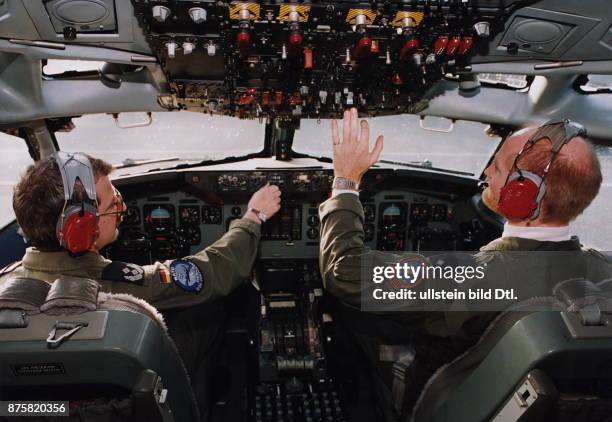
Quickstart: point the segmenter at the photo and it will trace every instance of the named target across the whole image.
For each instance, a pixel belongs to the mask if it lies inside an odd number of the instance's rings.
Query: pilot
[[[20,262],[11,265],[0,272],[0,288],[7,279],[15,277],[29,277],[52,283],[61,275],[89,278],[99,281],[102,292],[127,293],[145,300],[159,309],[165,311],[166,322],[188,370],[203,416],[207,409],[206,402],[212,365],[210,352],[218,340],[222,328],[223,308],[217,299],[227,295],[250,278],[251,270],[257,254],[261,224],[279,210],[281,194],[278,187],[268,184],[253,194],[243,217],[232,222],[227,232],[212,245],[193,255],[143,266],[108,260],[100,254],[100,250],[117,239],[119,225],[126,207],[119,192],[113,185],[109,177],[113,167],[102,160],[83,155],[58,152],[53,156],[29,166],[14,189],[13,206],[17,220],[25,236],[31,245]]]
[[[486,206],[506,219],[502,236],[482,247],[482,251],[503,250],[531,251],[535,250],[562,251],[582,250],[579,238],[570,235],[569,223],[582,213],[598,194],[602,181],[600,164],[592,146],[578,125],[571,123],[577,132],[554,150],[550,140],[545,138],[533,142],[532,137],[540,128],[536,127],[525,128],[507,138],[485,171],[486,179],[483,201]],[[343,131],[341,137],[336,122],[332,121],[334,179],[331,198],[322,204],[319,211],[321,220],[320,267],[328,291],[345,302],[358,304],[360,288],[360,257],[366,251],[363,240],[363,210],[359,198],[359,184],[363,175],[378,159],[383,147],[383,137],[379,136],[372,150],[369,150],[369,125],[364,119],[359,123],[356,108],[344,113]],[[525,203],[510,182],[515,178],[523,178],[537,199]],[[537,190],[545,182],[545,190]]]
[[[475,341],[482,333],[494,315],[490,313],[472,314],[453,311],[461,321],[451,321],[441,312],[404,312],[400,314],[382,315],[361,312],[353,306],[361,304],[361,258],[370,251],[364,246],[363,209],[359,199],[359,184],[364,174],[378,159],[383,148],[383,137],[379,136],[372,150],[369,145],[369,127],[366,121],[359,122],[356,109],[344,113],[343,131],[340,135],[337,123],[332,121],[334,179],[332,195],[319,209],[321,223],[320,268],[326,290],[347,306],[341,306],[337,316],[349,329],[374,368],[374,385],[387,420],[392,420],[405,410],[390,398],[389,367],[380,362],[383,353],[380,344],[412,344],[425,362],[425,369],[413,375],[414,384],[422,386],[437,367],[451,360]],[[570,235],[569,223],[584,211],[597,195],[603,179],[598,158],[580,126],[566,121],[565,125],[546,126],[544,130],[558,130],[565,128],[569,134],[567,138],[553,144],[551,132],[537,132],[544,128],[526,128],[508,137],[485,172],[487,187],[483,194],[484,204],[507,220],[501,237],[482,247],[480,251],[582,251],[579,239]],[[611,276],[609,263],[597,251],[583,251],[593,257],[601,279]],[[472,332],[473,338],[445,341],[455,334],[454,329],[465,332],[466,328]],[[408,401],[413,404],[419,394],[416,390]],[[516,189],[518,183],[527,184],[522,188]],[[530,200],[521,197],[526,191]],[[549,138],[534,135],[549,134]],[[540,189],[545,180],[545,190]]]

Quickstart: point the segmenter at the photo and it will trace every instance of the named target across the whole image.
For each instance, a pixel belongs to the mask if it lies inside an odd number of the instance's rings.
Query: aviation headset
[[[65,201],[63,209],[57,223],[56,230],[57,237],[61,246],[73,254],[77,254],[88,251],[93,245],[99,234],[98,223],[98,206],[94,175],[88,158],[82,154],[70,154],[63,152],[56,152],[53,156],[58,165],[63,184]]]
[[[499,212],[510,220],[535,220],[540,213],[542,200],[546,192],[545,179],[561,148],[576,136],[586,136],[586,129],[580,124],[565,119],[561,121],[549,122],[540,127],[529,139],[517,155],[505,184],[501,190],[498,205]],[[526,170],[520,169],[517,165],[522,155],[533,147],[536,143],[545,138],[549,139],[552,143],[550,159],[541,176]]]

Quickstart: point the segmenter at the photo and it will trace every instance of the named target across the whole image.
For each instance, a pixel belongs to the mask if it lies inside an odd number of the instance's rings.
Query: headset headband
[[[551,153],[551,159],[544,170],[543,179],[546,177],[551,165],[562,147],[572,139],[577,136],[587,136],[587,130],[579,123],[573,122],[568,119],[550,121],[541,126],[536,131],[523,146],[515,158],[513,168],[516,168],[519,172],[522,170],[517,167],[517,163],[524,152],[532,148],[540,140],[547,138],[552,142]]]
[[[569,119],[564,119],[560,121],[550,121],[540,127],[530,138],[528,142],[534,143],[544,138],[549,138],[552,143],[551,151],[556,154],[563,146],[576,136],[586,136],[586,129],[578,123],[570,121]]]
[[[97,207],[97,197],[95,187],[95,178],[89,160],[85,155],[77,153],[73,154],[58,151],[54,153],[54,157],[58,165],[62,178],[64,189],[65,203],[83,202],[87,202]],[[76,198],[75,193],[77,184],[80,184],[84,190],[87,198]]]

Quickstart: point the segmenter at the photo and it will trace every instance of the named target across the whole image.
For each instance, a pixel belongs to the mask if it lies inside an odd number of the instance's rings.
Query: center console
[[[326,332],[326,324],[332,320],[324,311],[322,302],[323,292],[318,267],[315,260],[270,260],[261,262],[257,270],[261,299],[260,306],[252,337],[254,339],[256,370],[250,383],[248,402],[250,420],[258,422],[279,421],[300,421],[308,422],[348,420],[341,391],[329,370],[324,341],[330,337]]]

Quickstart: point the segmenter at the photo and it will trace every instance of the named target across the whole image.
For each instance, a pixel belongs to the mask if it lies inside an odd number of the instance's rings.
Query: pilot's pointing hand
[[[342,135],[339,132],[338,125],[336,120],[332,120],[331,126],[332,130],[333,154],[334,177],[342,177],[358,183],[360,182],[363,175],[373,164],[377,162],[383,148],[383,135],[378,136],[372,152],[369,148],[369,123],[365,120],[359,121],[357,109],[353,108],[344,112],[343,127]]]
[[[260,223],[264,222],[280,210],[281,196],[281,192],[277,186],[268,183],[253,194],[247,205],[247,211],[244,216],[244,217]]]

